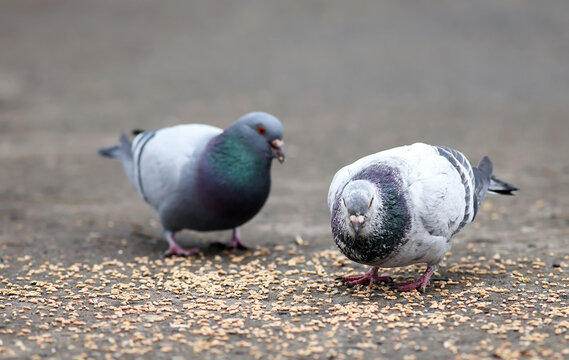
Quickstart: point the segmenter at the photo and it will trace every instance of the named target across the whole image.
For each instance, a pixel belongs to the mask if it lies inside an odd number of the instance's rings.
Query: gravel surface
[[[118,1],[8,0],[0,4],[0,359],[38,358],[281,359],[560,359],[569,357],[569,98],[569,3],[563,0],[534,2],[432,1],[428,3],[339,1]],[[325,197],[334,171],[366,154],[416,141],[457,147],[475,163],[484,155],[491,155],[497,176],[521,188],[516,197],[487,197],[475,222],[454,237],[454,245],[426,292],[399,293],[387,284],[347,288],[337,278],[366,272],[366,267],[349,261],[334,248]],[[287,163],[273,165],[273,190],[262,212],[241,230],[249,251],[227,251],[214,244],[228,240],[231,232],[182,232],[181,243],[204,250],[198,257],[163,259],[166,242],[161,239],[158,218],[129,185],[119,163],[96,157],[96,149],[115,143],[119,133],[135,128],[152,129],[184,122],[200,122],[224,127],[253,109],[271,112],[283,121]],[[383,270],[397,281],[416,278],[424,271],[424,265]]]

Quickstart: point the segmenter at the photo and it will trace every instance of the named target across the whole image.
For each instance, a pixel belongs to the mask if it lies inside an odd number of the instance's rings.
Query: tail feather
[[[492,176],[493,170],[493,165],[491,161],[488,156],[484,156],[480,161],[477,167],[477,169],[481,171],[482,173],[488,177]]]
[[[476,186],[480,201],[481,202],[487,192],[489,193],[501,195],[514,195],[513,192],[518,190],[518,188],[499,179],[493,176],[493,164],[487,156],[484,156],[479,163],[477,167],[473,169],[476,175]]]
[[[491,161],[488,156],[484,156],[479,163],[477,167],[473,167],[472,169],[474,177],[474,214],[476,214],[480,205],[484,199],[487,193],[493,169],[493,165]]]
[[[124,134],[122,134],[119,140],[119,143],[109,147],[100,149],[97,151],[100,156],[111,158],[132,160],[131,143],[127,136]]]
[[[120,158],[121,150],[121,148],[118,143],[117,145],[112,146],[107,148],[103,148],[98,150],[98,154],[101,156],[111,158]]]
[[[132,144],[127,135],[123,133],[120,138],[119,143],[117,146],[120,146],[122,156],[130,161],[132,161]]]
[[[514,193],[513,192],[518,190],[518,188],[508,183],[493,176],[492,175],[489,186],[488,191],[490,193],[501,195],[514,195]]]

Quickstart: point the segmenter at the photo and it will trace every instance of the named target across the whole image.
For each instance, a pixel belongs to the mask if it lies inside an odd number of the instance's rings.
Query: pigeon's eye
[[[372,208],[371,207],[374,199],[373,196],[369,204],[368,208]]]
[[[344,206],[348,207],[347,206],[345,200],[345,199],[342,198],[342,199]]]
[[[257,131],[260,135],[264,135],[266,134],[266,130],[264,126],[260,125],[259,127],[258,125]]]

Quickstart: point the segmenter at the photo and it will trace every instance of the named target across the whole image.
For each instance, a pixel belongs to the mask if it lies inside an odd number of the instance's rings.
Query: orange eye
[[[372,208],[371,207],[374,199],[373,196],[369,204],[368,208]]]
[[[258,125],[257,132],[261,135],[265,135],[266,133],[266,131],[265,126],[264,128],[261,124],[259,127]]]

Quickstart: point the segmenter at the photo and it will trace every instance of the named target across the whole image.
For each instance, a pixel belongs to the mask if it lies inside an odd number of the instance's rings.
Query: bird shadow
[[[240,245],[236,248],[230,246],[226,243],[209,239],[213,235],[200,235],[198,240],[190,243],[187,239],[177,239],[179,244],[188,247],[195,247],[199,249],[201,253],[186,256],[182,255],[169,255],[164,257],[180,256],[191,257],[201,254],[206,257],[219,255],[231,252],[245,252],[252,249],[248,247]],[[153,252],[161,252],[163,255],[167,247],[167,242],[160,237],[149,233],[144,230],[143,227],[137,224],[131,224],[131,229],[130,233],[131,237],[150,245],[149,249]]]

